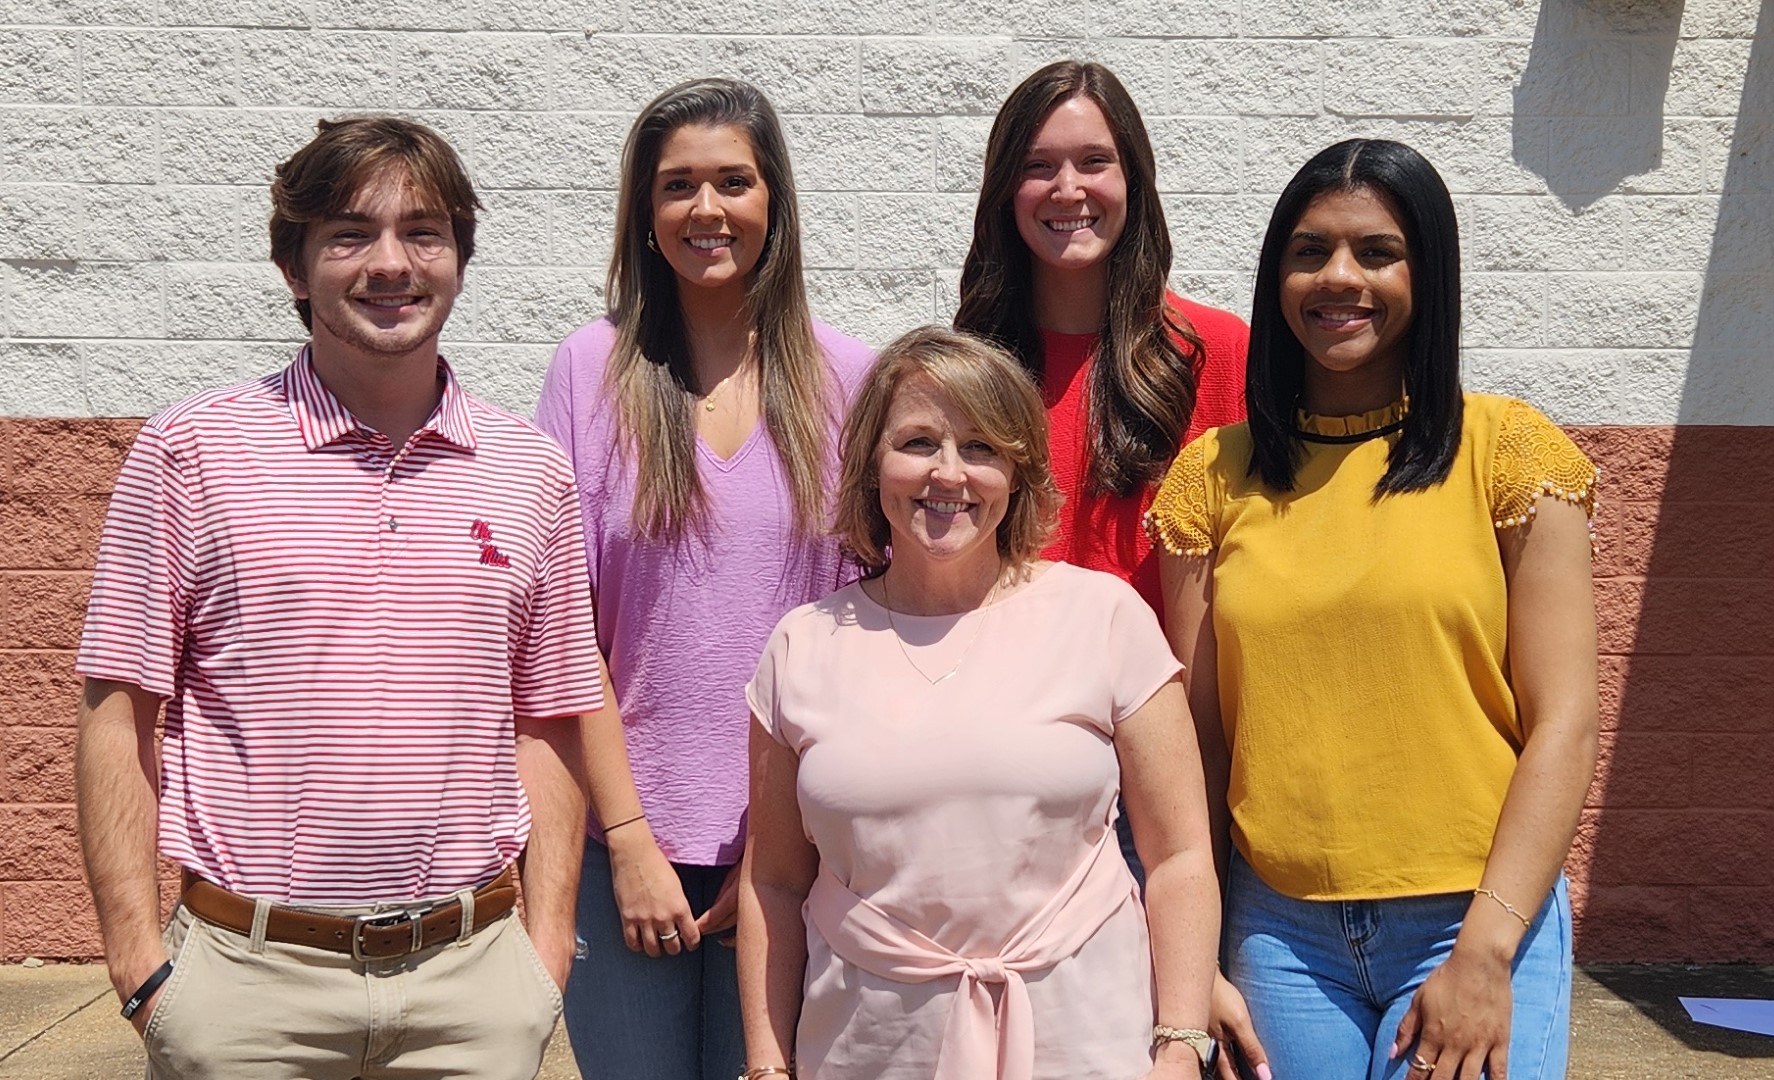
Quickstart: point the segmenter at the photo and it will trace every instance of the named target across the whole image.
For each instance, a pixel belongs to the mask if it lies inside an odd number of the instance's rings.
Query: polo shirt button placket
[[[382,562],[387,563],[408,550],[412,543],[412,528],[415,522],[401,518],[402,506],[398,497],[398,487],[403,478],[402,466],[421,442],[422,432],[414,435],[403,447],[396,449],[384,438],[381,445],[391,453],[382,468],[379,488],[377,534]]]
[[[400,535],[401,523],[393,505],[393,490],[397,477],[401,454],[390,454],[380,468],[375,529],[379,559],[384,562],[393,557],[400,548],[402,541]],[[379,439],[378,451],[389,448],[386,439]]]
[[[392,490],[395,478],[395,465],[391,463],[384,472],[379,504],[387,546],[391,548],[398,542],[399,522],[392,505]]]

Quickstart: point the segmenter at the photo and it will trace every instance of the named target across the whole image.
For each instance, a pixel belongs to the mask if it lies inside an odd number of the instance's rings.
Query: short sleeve
[[[1130,587],[1118,587],[1115,591],[1117,599],[1110,626],[1111,647],[1103,651],[1114,667],[1110,674],[1113,708],[1110,722],[1117,724],[1135,713],[1161,688],[1184,669],[1175,656],[1152,608]]]
[[[139,434],[118,476],[106,516],[76,667],[83,676],[129,683],[168,698],[174,691],[196,586],[197,491],[164,431],[150,422]]]
[[[587,455],[602,448],[596,425],[605,409],[619,409],[618,403],[606,390],[604,383],[609,356],[615,345],[616,331],[607,319],[598,319],[575,330],[558,344],[542,381],[534,415],[536,424],[562,447],[578,469],[588,460]]]
[[[788,644],[785,619],[773,631],[767,642],[755,672],[745,689],[746,698],[752,713],[767,733],[777,742],[788,745],[781,728],[780,680],[783,676],[787,658]]]
[[[1144,518],[1145,528],[1153,543],[1176,556],[1202,557],[1211,553],[1217,545],[1209,499],[1205,442],[1203,438],[1189,442],[1175,459]]]
[[[1595,510],[1598,469],[1567,435],[1536,409],[1522,401],[1509,401],[1501,417],[1489,482],[1490,507],[1495,527],[1500,530],[1524,525],[1532,519],[1537,501],[1545,496],[1581,505],[1592,522]]]
[[[535,411],[535,422],[542,430],[553,438],[570,456],[574,458],[573,398],[571,382],[572,359],[569,339],[558,346],[543,381]]]
[[[538,559],[529,615],[513,659],[512,692],[514,712],[525,717],[557,717],[595,711],[603,706],[600,658],[584,548],[582,520],[575,486],[564,482],[554,497],[553,522]]]

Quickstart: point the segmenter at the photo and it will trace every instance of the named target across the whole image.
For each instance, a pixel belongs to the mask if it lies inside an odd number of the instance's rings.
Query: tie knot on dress
[[[982,983],[991,984],[1004,984],[1008,978],[1008,970],[1000,958],[993,957],[989,958],[962,958],[963,962],[975,979]]]

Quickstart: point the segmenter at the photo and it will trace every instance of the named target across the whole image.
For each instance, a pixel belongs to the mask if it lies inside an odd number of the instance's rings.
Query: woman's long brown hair
[[[1108,295],[1088,388],[1089,461],[1086,483],[1094,491],[1125,496],[1160,479],[1184,439],[1196,398],[1196,366],[1204,355],[1204,346],[1185,317],[1165,302],[1172,247],[1157,188],[1154,155],[1139,111],[1118,79],[1100,64],[1062,61],[1041,68],[1013,90],[999,112],[990,133],[972,243],[963,268],[955,327],[993,340],[1010,350],[1039,381],[1044,371],[1043,345],[1035,320],[1031,257],[1014,221],[1014,201],[1027,151],[1039,126],[1060,103],[1081,96],[1100,107],[1115,138],[1127,184],[1126,226],[1108,257]]]
[[[663,256],[648,245],[653,213],[651,191],[665,140],[685,125],[734,126],[747,133],[768,193],[768,226],[763,250],[747,284],[746,317],[753,332],[763,421],[787,477],[798,525],[809,535],[824,531],[832,400],[824,357],[815,339],[804,288],[799,214],[786,143],[775,112],[761,92],[743,81],[710,78],[688,82],[667,90],[641,110],[623,150],[614,249],[605,290],[616,338],[605,379],[618,403],[624,448],[633,454],[637,475],[633,518],[646,535],[675,540],[706,525],[709,504],[696,467],[696,428],[693,408],[698,394],[680,308],[678,276]]]

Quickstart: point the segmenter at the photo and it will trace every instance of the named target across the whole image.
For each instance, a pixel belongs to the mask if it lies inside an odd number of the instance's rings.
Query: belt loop
[[[273,906],[267,899],[259,898],[254,901],[253,919],[248,944],[249,953],[262,954],[266,951],[268,921]]]
[[[468,945],[475,928],[475,897],[473,888],[464,888],[456,894],[460,907],[461,923],[456,944],[462,948]]]

